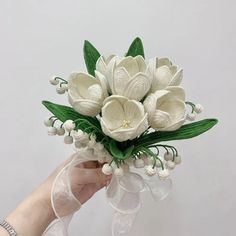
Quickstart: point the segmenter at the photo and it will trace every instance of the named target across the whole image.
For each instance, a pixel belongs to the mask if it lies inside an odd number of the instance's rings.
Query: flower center
[[[124,128],[128,128],[131,122],[128,120],[123,120],[122,127]]]

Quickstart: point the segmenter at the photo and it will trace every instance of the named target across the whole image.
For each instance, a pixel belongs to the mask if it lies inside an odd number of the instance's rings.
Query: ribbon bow
[[[171,189],[172,183],[171,179],[161,180],[155,176],[147,178],[141,177],[143,176],[134,172],[127,171],[122,177],[113,176],[109,184],[106,189],[106,194],[108,201],[115,211],[111,227],[113,236],[120,236],[129,232],[141,207],[141,192],[150,191],[151,194],[154,200],[157,201],[164,199],[169,193]],[[51,193],[51,201],[53,209],[58,220],[53,221],[46,230],[43,235],[46,236],[67,236],[69,224],[75,212],[81,207],[81,203],[77,199],[72,192],[70,181],[71,172],[74,167],[84,162],[91,161],[97,161],[97,158],[88,151],[90,150],[86,148],[77,152],[72,161],[65,166],[58,174],[54,181]]]

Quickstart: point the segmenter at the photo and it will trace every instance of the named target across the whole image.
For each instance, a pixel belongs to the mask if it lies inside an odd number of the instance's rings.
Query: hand
[[[55,178],[62,168],[68,163],[72,160],[73,156],[65,162],[60,165],[42,184],[23,201],[19,205],[16,209],[15,209],[8,215],[6,219],[15,229],[19,235],[30,236],[41,236],[47,227],[56,217],[53,211],[50,198],[51,194],[52,185]],[[88,199],[92,197],[94,193],[106,185],[107,181],[111,180],[111,176],[105,176],[101,170],[101,165],[97,162],[91,161],[79,165],[75,167],[72,171],[71,180],[71,185],[72,191],[81,204],[85,203]],[[4,229],[0,228],[0,235],[3,236],[8,235]]]
[[[70,183],[71,181],[71,189],[74,195],[78,200],[82,204],[86,202],[90,198],[100,189],[104,187],[111,178],[112,176],[108,176],[103,174],[101,170],[102,166],[103,165],[96,161],[89,161],[83,163],[76,166],[72,169]],[[75,157],[73,156],[59,166],[44,182],[42,188],[44,192],[48,193],[47,199],[51,206],[50,196],[53,182],[55,178],[63,167],[67,165]],[[62,198],[62,202],[58,208],[65,208],[60,210],[62,213],[64,210],[64,215],[66,215],[68,210],[66,202]]]

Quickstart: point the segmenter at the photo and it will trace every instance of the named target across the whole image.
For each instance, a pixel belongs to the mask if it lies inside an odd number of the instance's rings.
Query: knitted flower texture
[[[114,174],[118,177],[125,175],[131,166],[135,168],[143,168],[146,175],[151,176],[158,175],[160,179],[167,179],[174,168],[181,163],[181,157],[176,148],[163,142],[192,138],[209,130],[217,123],[217,119],[205,119],[193,122],[203,110],[203,105],[186,100],[186,92],[182,86],[183,68],[175,64],[167,57],[157,57],[149,59],[145,58],[143,43],[140,38],[136,38],[132,43],[124,56],[110,55],[106,57],[100,54],[96,48],[86,40],[84,44],[84,56],[87,72],[72,72],[66,80],[56,75],[50,79],[50,83],[56,87],[57,94],[67,94],[68,101],[70,106],[61,105],[47,101],[43,101],[43,105],[53,114],[43,122],[48,128],[48,134],[52,136],[56,135],[63,136],[65,144],[72,144],[76,150],[86,148],[91,150],[99,162],[104,164],[102,170],[107,175]]]

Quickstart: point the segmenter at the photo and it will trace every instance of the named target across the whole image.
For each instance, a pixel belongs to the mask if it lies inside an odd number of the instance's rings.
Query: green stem
[[[158,159],[160,161],[162,170],[164,170],[164,165],[161,159],[156,155],[154,155],[156,154],[152,152],[149,148],[143,147],[139,150],[141,151],[153,157],[154,157],[154,168],[156,164],[156,159]]]
[[[62,81],[66,83],[67,85],[68,83],[69,82],[65,80],[60,77],[56,76],[54,79],[56,80],[57,79]]]
[[[185,104],[190,105],[192,109],[191,113],[193,113],[194,112],[195,104],[189,101],[186,101]]]

